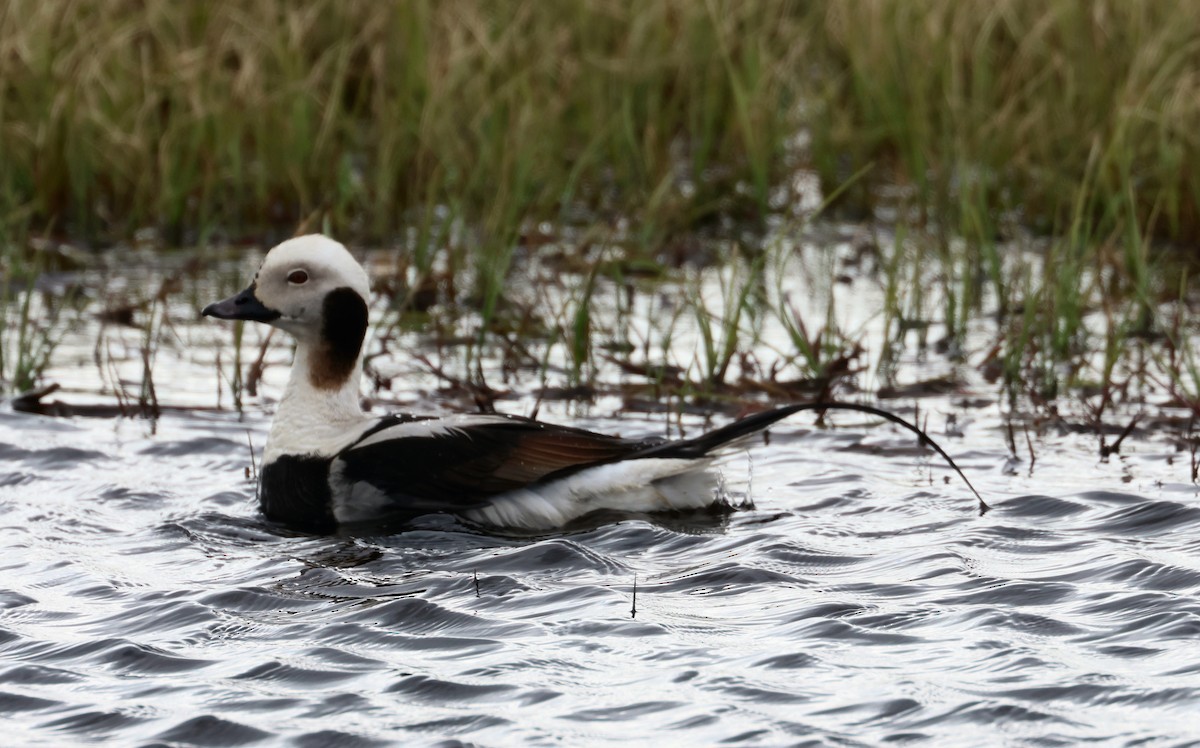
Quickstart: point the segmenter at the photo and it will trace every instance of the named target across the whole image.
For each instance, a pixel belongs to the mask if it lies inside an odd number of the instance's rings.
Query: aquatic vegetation
[[[995,380],[1013,408],[1039,408],[1066,395],[1083,398],[1096,382],[1127,402],[1169,387],[1174,402],[1196,410],[1194,319],[1171,311],[1193,297],[1194,255],[1172,249],[1200,236],[1197,48],[1189,3],[927,2],[652,1],[629,6],[599,0],[491,5],[454,2],[168,3],[53,4],[16,0],[0,9],[0,236],[19,247],[30,229],[91,247],[148,235],[163,247],[248,242],[265,246],[300,229],[324,231],[362,246],[396,247],[406,260],[382,339],[417,324],[434,324],[442,374],[484,391],[484,363],[497,349],[508,367],[537,362],[545,389],[562,373],[566,385],[586,394],[613,365],[656,374],[657,394],[710,399],[732,385],[770,392],[785,369],[827,391],[833,382],[895,389],[897,362],[939,351],[953,367],[976,367]],[[848,276],[883,287],[882,333],[865,346],[831,293],[820,311],[795,304],[808,289],[755,287],[753,276],[800,253],[828,275],[822,287]],[[562,312],[517,293],[549,244],[561,257],[562,283],[576,289]],[[679,300],[667,310],[626,298],[618,321],[600,320],[595,300],[655,292],[627,278],[650,275]],[[851,220],[862,229],[852,268],[830,261],[819,222]],[[235,403],[242,403],[242,349],[237,338],[224,360]],[[734,284],[715,306],[695,280],[713,268]],[[762,326],[782,325],[791,346],[761,361]],[[51,349],[17,345],[27,360],[6,366],[33,373]],[[694,360],[670,343],[699,334]],[[154,401],[149,368],[134,400]],[[633,325],[634,307],[657,318]]]
[[[876,184],[905,184],[904,203],[972,244],[986,245],[1014,214],[1033,225],[1060,231],[1083,193],[1085,217],[1098,229],[1194,237],[1198,223],[1195,69],[1200,51],[1190,38],[1191,7],[1186,3],[1129,4],[902,2],[796,3],[768,0],[740,3],[657,0],[628,8],[597,0],[495,7],[462,3],[209,3],[202,10],[165,2],[72,5],[72,13],[30,0],[15,0],[0,16],[4,105],[0,135],[8,161],[0,191],[6,217],[16,212],[88,239],[121,238],[140,226],[157,226],[179,238],[273,226],[288,232],[315,213],[328,218],[332,233],[377,241],[417,224],[429,235],[434,207],[477,221],[505,247],[504,234],[532,218],[560,222],[580,206],[626,216],[649,246],[722,215],[754,216],[789,198],[772,196],[796,168],[815,168],[830,192],[861,166],[875,166],[844,200],[879,204]]]
[[[77,307],[76,288],[65,288],[47,292],[38,289],[37,283],[43,269],[44,253],[34,253],[31,258],[18,251],[0,237],[0,312],[0,389],[12,392],[24,392],[34,389],[49,363],[66,323],[64,316]]]

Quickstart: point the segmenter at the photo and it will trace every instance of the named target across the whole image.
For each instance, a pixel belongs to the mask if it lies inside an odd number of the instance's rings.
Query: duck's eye
[[[306,271],[298,269],[290,272],[287,277],[288,282],[295,285],[300,285],[305,283],[308,281],[309,277]]]

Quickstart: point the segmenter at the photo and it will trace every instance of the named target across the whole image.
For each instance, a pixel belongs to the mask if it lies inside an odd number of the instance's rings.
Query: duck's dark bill
[[[202,311],[202,315],[231,320],[242,320],[264,322],[268,322],[280,317],[280,313],[265,306],[255,295],[255,285],[251,286],[233,297],[208,305]]]

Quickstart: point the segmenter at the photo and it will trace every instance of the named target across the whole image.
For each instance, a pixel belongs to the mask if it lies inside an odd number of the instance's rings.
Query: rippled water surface
[[[544,537],[499,537],[438,516],[377,536],[308,537],[289,534],[261,521],[253,502],[251,446],[261,449],[269,419],[261,412],[172,412],[159,419],[57,418],[0,412],[0,705],[6,744],[343,745],[657,743],[663,745],[1179,745],[1200,744],[1200,505],[1186,456],[1151,432],[1126,441],[1121,455],[1099,461],[1096,437],[1050,432],[1034,443],[1036,462],[1011,457],[995,405],[965,409],[951,398],[929,398],[930,428],[995,507],[980,518],[965,487],[898,430],[849,413],[831,419],[837,428],[819,429],[798,415],[726,462],[728,488],[755,505],[725,517],[623,517]],[[631,435],[664,433],[662,417],[619,417],[598,406],[587,416],[543,409],[543,417]],[[177,385],[200,401],[214,374],[202,366]],[[951,411],[959,414],[955,430],[942,427]]]
[[[436,517],[411,530],[373,537],[307,537],[284,534],[258,519],[247,479],[247,428],[261,440],[265,422],[239,423],[234,417],[164,417],[152,436],[145,421],[55,420],[10,413],[0,418],[0,529],[4,581],[0,602],[0,706],[10,738],[20,744],[115,739],[122,743],[351,745],[436,743],[450,738],[481,743],[579,744],[654,738],[674,743],[821,744],[1070,744],[1094,738],[1116,743],[1200,740],[1200,512],[1194,486],[1170,481],[1179,468],[1149,444],[1107,465],[1086,458],[1083,445],[1065,439],[1046,450],[1032,476],[1006,474],[1004,456],[957,441],[951,446],[996,508],[980,519],[964,489],[911,450],[911,440],[869,423],[823,432],[788,425],[728,467],[732,489],[751,492],[757,508],[720,518],[624,519],[588,529],[538,538],[497,538]],[[655,426],[625,419],[618,426],[630,432]]]

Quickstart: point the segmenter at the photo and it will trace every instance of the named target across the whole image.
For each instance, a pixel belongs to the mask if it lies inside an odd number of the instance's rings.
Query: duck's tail
[[[718,448],[741,438],[763,430],[782,419],[802,411],[848,410],[876,416],[896,424],[918,435],[921,444],[930,446],[957,473],[978,500],[980,516],[989,511],[990,507],[949,454],[921,428],[896,414],[871,406],[839,402],[812,402],[785,406],[751,415],[727,425],[692,438],[667,442],[645,449],[629,457],[636,458],[701,458]]]

